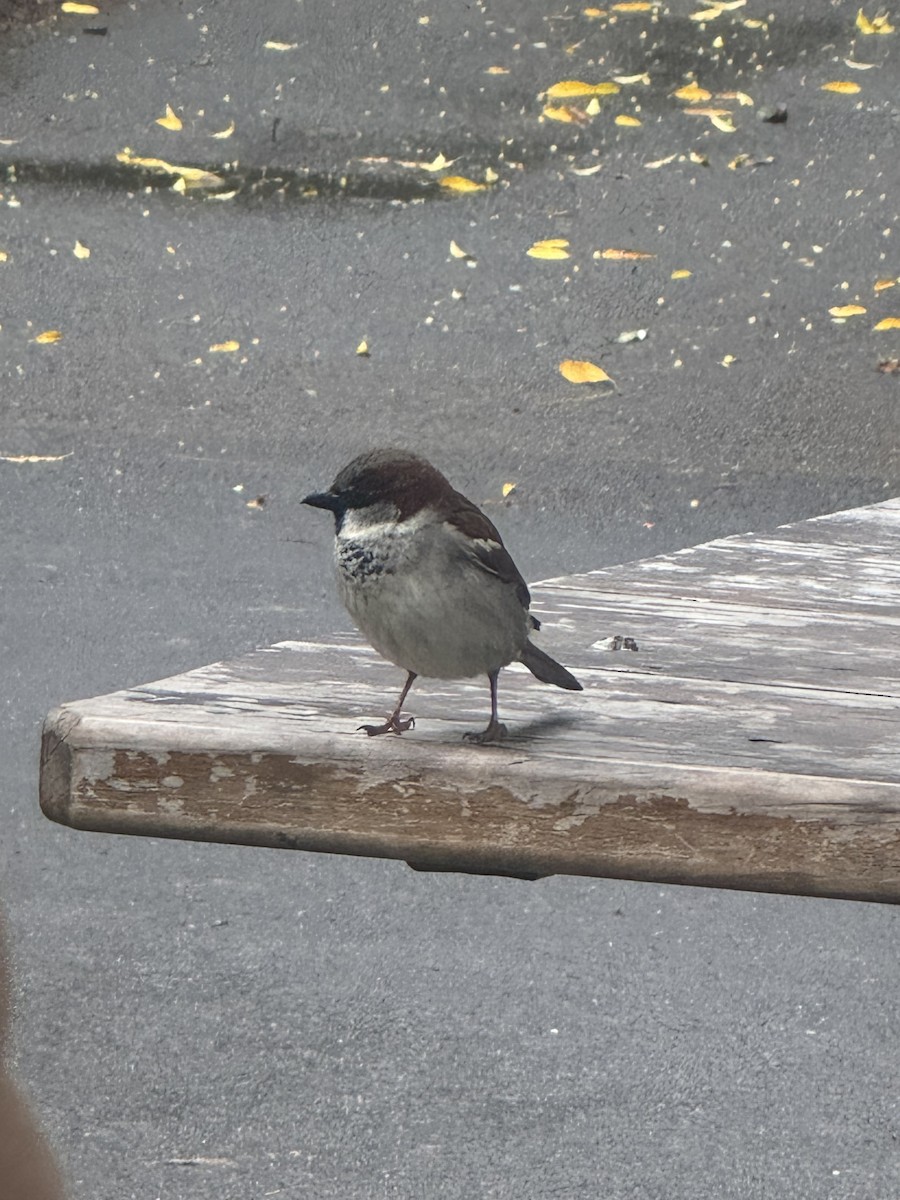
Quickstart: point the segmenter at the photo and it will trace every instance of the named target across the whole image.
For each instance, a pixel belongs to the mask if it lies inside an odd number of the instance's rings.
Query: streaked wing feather
[[[506,548],[496,527],[480,509],[462,495],[457,494],[458,505],[447,518],[447,522],[472,540],[472,551],[475,561],[487,571],[497,576],[502,582],[513,585],[523,608],[527,609],[530,603],[530,594],[526,583]]]

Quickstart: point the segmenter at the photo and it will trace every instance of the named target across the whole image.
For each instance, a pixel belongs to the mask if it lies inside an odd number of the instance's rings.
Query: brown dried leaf
[[[606,249],[594,251],[593,256],[596,259],[600,259],[614,261],[624,261],[654,259],[657,256],[655,254],[625,249]]]

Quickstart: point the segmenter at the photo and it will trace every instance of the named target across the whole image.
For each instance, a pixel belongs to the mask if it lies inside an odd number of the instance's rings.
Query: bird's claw
[[[398,714],[392,714],[382,725],[371,725],[365,724],[357,727],[357,731],[365,731],[368,737],[391,733],[399,735],[415,727],[415,717],[401,719]]]
[[[508,733],[506,726],[500,722],[492,720],[484,731],[468,731],[463,734],[463,740],[475,744],[483,744],[498,743],[507,737]]]

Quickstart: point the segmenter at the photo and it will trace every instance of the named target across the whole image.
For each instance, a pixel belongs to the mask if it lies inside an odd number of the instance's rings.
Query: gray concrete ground
[[[297,502],[361,448],[391,441],[425,452],[494,516],[529,578],[589,568],[900,494],[900,378],[877,365],[900,355],[900,332],[873,328],[900,311],[900,289],[873,285],[900,276],[898,38],[858,30],[855,4],[815,0],[720,9],[674,0],[645,12],[538,3],[182,3],[151,0],[6,29],[0,41],[0,343],[3,383],[0,399],[0,651],[3,670],[2,895],[13,945],[16,1066],[79,1198],[498,1197],[884,1200],[900,1190],[896,913],[873,906],[567,879],[536,882],[414,874],[397,864],[77,834],[48,825],[36,808],[39,720],[55,702],[144,681],[269,641],[345,626],[328,578],[329,535]],[[539,98],[556,81],[642,76],[589,112],[590,97]],[[146,158],[217,172],[223,183],[178,194]],[[601,364],[617,387],[568,384],[557,368],[567,358]],[[531,259],[526,248],[550,236],[569,240],[569,260]],[[487,187],[457,194],[438,182],[455,173]],[[671,94],[694,78],[713,95],[691,102]],[[688,107],[728,110],[732,134]],[[851,303],[867,310],[836,324],[827,310]],[[593,255],[613,248],[656,256],[618,261]],[[829,81],[858,84],[855,94],[821,90]],[[156,125],[169,104],[182,130]],[[787,123],[760,120],[781,103]]]

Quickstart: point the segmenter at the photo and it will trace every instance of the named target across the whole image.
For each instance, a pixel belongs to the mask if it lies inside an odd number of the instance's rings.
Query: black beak
[[[330,491],[323,493],[314,493],[306,496],[301,503],[315,507],[328,510],[336,514],[343,508],[340,498]]]

